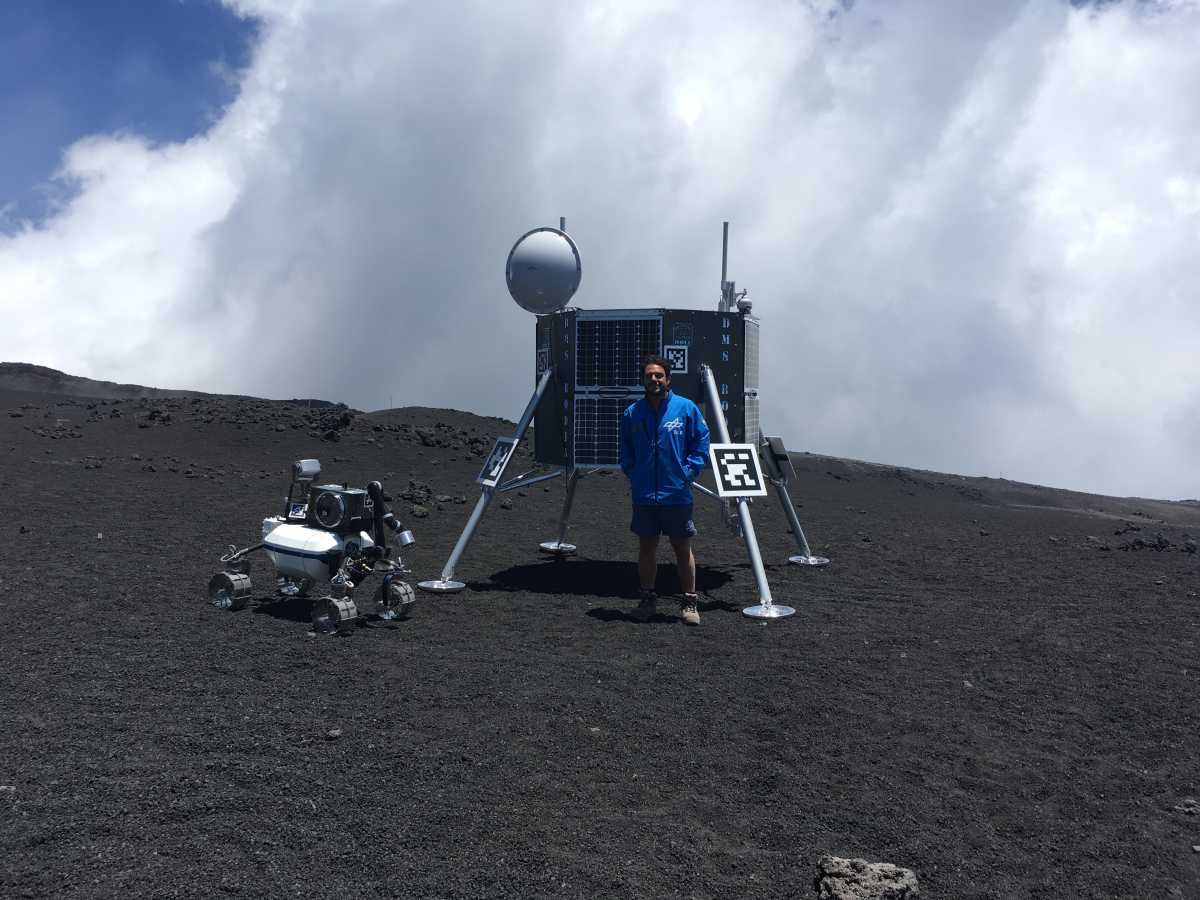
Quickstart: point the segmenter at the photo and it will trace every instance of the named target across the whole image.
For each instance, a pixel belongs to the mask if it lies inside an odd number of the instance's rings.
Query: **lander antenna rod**
[[[729,221],[724,221],[723,226],[722,251],[721,282],[723,287],[727,279],[728,238],[729,230]]]

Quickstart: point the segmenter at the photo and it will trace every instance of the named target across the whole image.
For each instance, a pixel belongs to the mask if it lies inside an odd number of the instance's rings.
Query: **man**
[[[641,364],[645,397],[627,407],[619,423],[619,461],[622,470],[630,480],[633,506],[631,529],[639,538],[638,572],[641,598],[635,614],[645,620],[655,613],[657,597],[655,590],[656,556],[660,535],[666,534],[674,551],[682,590],[681,619],[687,625],[698,625],[700,620],[697,604],[695,565],[690,538],[695,535],[691,483],[706,466],[709,446],[709,430],[696,404],[670,391],[671,362],[659,356],[647,356]]]

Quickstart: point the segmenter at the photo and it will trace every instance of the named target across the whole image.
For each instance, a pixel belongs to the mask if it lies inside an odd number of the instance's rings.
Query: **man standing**
[[[695,564],[690,538],[695,535],[691,483],[706,466],[709,447],[709,430],[696,404],[670,391],[671,362],[659,356],[647,356],[641,365],[645,397],[627,407],[619,423],[619,461],[622,470],[630,480],[633,506],[631,529],[639,538],[638,572],[641,598],[635,614],[644,619],[654,615],[657,597],[655,589],[659,535],[666,534],[675,552],[682,593],[681,618],[686,625],[698,625],[700,620],[697,604]]]

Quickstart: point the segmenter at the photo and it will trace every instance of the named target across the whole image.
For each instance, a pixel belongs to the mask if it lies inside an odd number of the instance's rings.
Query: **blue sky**
[[[18,216],[41,218],[47,197],[36,186],[44,185],[59,164],[63,149],[87,134],[135,131],[156,142],[182,139],[206,128],[236,93],[235,72],[247,65],[257,29],[253,21],[241,18],[214,0],[5,0],[0,6],[0,164],[0,209],[15,203]]]
[[[719,298],[721,221],[731,221],[729,276],[750,292],[762,324],[762,424],[797,449],[968,475],[991,475],[1107,493],[1180,498],[1200,496],[1195,463],[1200,447],[1200,103],[1200,0],[1120,0],[1083,6],[1068,0],[799,0],[511,1],[259,0],[62,3],[0,1],[0,357],[106,380],[269,397],[318,396],[370,410],[390,404],[456,408],[516,418],[532,389],[534,321],[504,291],[503,261],[517,236],[565,216],[584,261],[577,306],[714,308]],[[59,169],[48,208],[34,188]]]

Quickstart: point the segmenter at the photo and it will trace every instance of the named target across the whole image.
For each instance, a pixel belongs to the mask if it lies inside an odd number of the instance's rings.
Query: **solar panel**
[[[746,390],[757,390],[759,386],[759,321],[746,315],[744,342],[745,342],[744,385]]]
[[[619,420],[626,407],[638,398],[639,394],[633,393],[627,395],[614,396],[576,395],[574,407],[574,461],[577,466],[609,466],[618,464],[619,451],[618,442]]]
[[[761,427],[759,419],[759,398],[757,392],[746,392],[744,404],[744,433],[743,442],[757,444],[760,439]]]
[[[576,387],[582,390],[599,387],[620,387],[639,388],[641,382],[640,363],[644,355],[661,353],[662,327],[661,318],[615,318],[587,319],[582,317],[577,321],[576,364]]]

